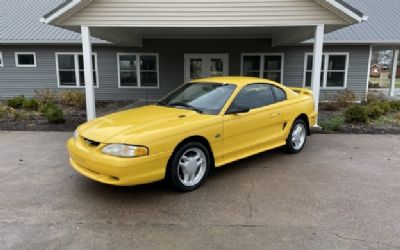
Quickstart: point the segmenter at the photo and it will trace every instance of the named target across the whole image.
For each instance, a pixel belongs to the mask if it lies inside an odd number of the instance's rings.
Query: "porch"
[[[128,1],[113,3],[105,0],[96,2],[75,0],[66,3],[44,17],[42,21],[48,23],[81,32],[83,53],[85,86],[88,120],[95,119],[95,100],[92,53],[92,41],[91,36],[109,41],[112,45],[142,47],[144,39],[202,39],[269,38],[271,42],[270,47],[299,45],[303,41],[313,38],[314,42],[312,52],[312,66],[310,70],[310,86],[314,93],[316,111],[319,101],[324,40],[324,33],[366,20],[363,14],[341,1],[325,0],[278,1],[263,1],[245,2],[234,0],[221,2],[187,1],[174,2],[172,6],[160,0],[145,4],[138,1]],[[219,52],[211,53],[214,47],[210,46],[209,52],[201,55],[195,53],[195,49],[185,53],[185,77],[186,81],[196,77],[211,75],[226,75],[232,72],[227,66],[229,62],[229,55]],[[129,88],[143,85],[141,79],[159,79],[158,73],[159,64],[146,69],[144,73],[138,73],[144,60],[157,60],[157,55],[151,55],[145,58],[138,54],[119,54],[119,72],[123,66],[123,72],[119,76],[119,84],[124,82],[129,83],[136,77],[136,86],[124,86]],[[247,74],[283,81],[283,73],[279,68],[284,66],[279,61],[279,54],[271,54],[273,69],[265,68],[265,61],[269,59],[264,55],[260,55],[260,69]],[[146,91],[159,86],[157,81],[157,86],[147,86]],[[242,68],[239,73],[244,74]],[[169,53],[175,53],[172,49]],[[136,72],[136,76],[131,75]]]

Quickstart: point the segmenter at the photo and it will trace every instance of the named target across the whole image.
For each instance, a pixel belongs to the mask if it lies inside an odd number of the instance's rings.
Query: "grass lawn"
[[[379,82],[379,78],[377,77],[370,77],[370,83],[375,84],[377,84]],[[400,88],[400,77],[396,79],[396,83],[395,86],[396,88]],[[388,79],[383,85],[383,87],[389,87],[390,85],[390,79]]]

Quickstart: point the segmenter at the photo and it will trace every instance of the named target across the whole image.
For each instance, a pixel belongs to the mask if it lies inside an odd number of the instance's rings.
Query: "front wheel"
[[[209,172],[210,168],[210,154],[207,148],[202,144],[198,142],[191,142],[184,145],[178,149],[172,157],[167,170],[166,177],[167,182],[175,189],[179,191],[191,191],[199,187],[203,183],[207,176]]]
[[[287,152],[291,154],[295,154],[301,151],[303,148],[306,142],[307,132],[307,126],[304,120],[300,119],[299,119],[294,122],[289,135],[286,141],[286,145],[285,148]]]

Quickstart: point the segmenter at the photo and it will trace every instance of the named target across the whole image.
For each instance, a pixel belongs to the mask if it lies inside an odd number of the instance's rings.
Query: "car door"
[[[264,83],[249,84],[239,92],[224,116],[224,131],[223,148],[224,160],[229,161],[236,159],[273,147],[282,142],[282,129],[284,121],[282,120],[281,103],[275,103],[275,97],[271,85]],[[231,113],[232,110],[243,110],[239,113]],[[247,108],[249,112],[244,112]]]

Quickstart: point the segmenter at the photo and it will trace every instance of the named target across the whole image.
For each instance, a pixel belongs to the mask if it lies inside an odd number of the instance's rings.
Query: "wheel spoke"
[[[183,178],[184,184],[188,184],[190,178],[190,174],[185,171],[184,170],[183,176],[184,174],[184,180]]]

